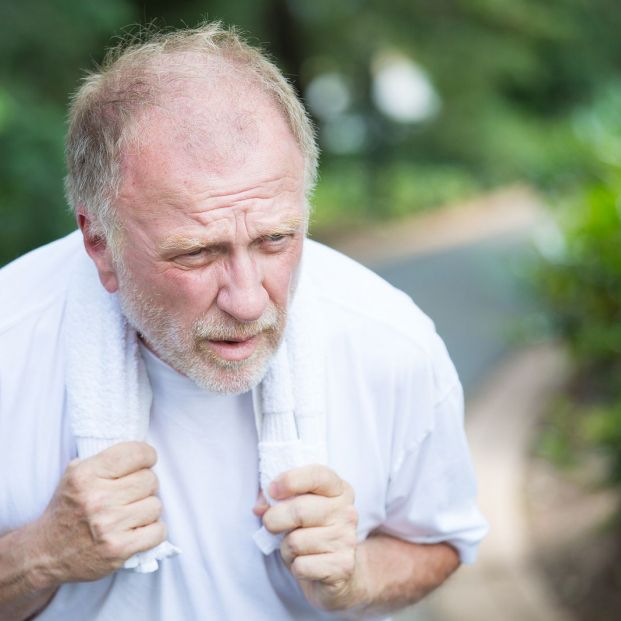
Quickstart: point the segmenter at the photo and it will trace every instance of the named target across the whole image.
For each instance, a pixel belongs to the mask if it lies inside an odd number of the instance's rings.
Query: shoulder
[[[324,311],[326,324],[334,342],[339,342],[355,354],[357,360],[368,363],[369,373],[380,375],[379,379],[386,379],[386,374],[402,377],[407,382],[424,380],[433,395],[432,399],[439,400],[459,383],[457,374],[442,340],[437,333],[433,322],[414,302],[407,294],[393,286],[372,271],[335,250],[311,240],[306,240],[303,271],[312,283]]]
[[[401,337],[418,341],[421,346],[426,338],[435,331],[432,320],[418,308],[407,294],[396,288],[372,271],[350,258],[333,249],[308,239],[305,249],[304,270],[313,282],[322,300],[335,309],[340,308],[341,312],[360,317]]]
[[[83,252],[82,235],[77,231],[67,236],[36,249],[22,256],[0,269],[0,335],[20,324],[45,313],[47,308],[64,303],[72,266],[78,253]]]

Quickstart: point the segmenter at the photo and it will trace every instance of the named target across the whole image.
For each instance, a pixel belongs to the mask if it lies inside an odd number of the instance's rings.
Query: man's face
[[[229,131],[226,126],[188,136],[166,117],[155,118],[148,141],[125,156],[122,170],[123,182],[117,207],[123,234],[121,265],[115,266],[119,297],[126,317],[160,358],[207,390],[228,393],[243,393],[259,383],[283,334],[289,298],[301,255],[305,226],[302,155],[279,112],[267,107],[249,123],[247,119]]]

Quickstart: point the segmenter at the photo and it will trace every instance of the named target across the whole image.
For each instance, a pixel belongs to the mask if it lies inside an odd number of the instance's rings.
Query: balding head
[[[247,44],[232,30],[223,29],[219,23],[207,23],[195,29],[154,35],[138,43],[124,43],[109,52],[100,70],[87,76],[72,100],[66,149],[68,174],[66,180],[67,198],[75,210],[81,209],[91,218],[93,226],[112,243],[119,237],[113,206],[123,183],[123,159],[128,152],[137,150],[148,137],[154,122],[167,125],[167,131],[182,142],[190,157],[199,158],[206,167],[230,166],[250,148],[262,131],[261,116],[269,108],[278,110],[298,145],[304,159],[306,196],[310,195],[315,183],[318,153],[312,126],[301,103],[290,85],[276,67],[263,53]]]

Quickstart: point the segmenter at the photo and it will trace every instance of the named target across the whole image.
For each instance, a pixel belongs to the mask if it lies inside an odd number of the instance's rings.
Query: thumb
[[[269,505],[262,491],[263,490],[259,490],[255,504],[253,508],[253,511],[257,516],[262,517],[269,507]]]

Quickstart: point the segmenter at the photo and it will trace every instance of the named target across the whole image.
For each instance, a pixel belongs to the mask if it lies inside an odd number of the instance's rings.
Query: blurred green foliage
[[[598,173],[589,151],[576,133],[575,108],[587,106],[594,94],[617,73],[621,54],[621,14],[616,0],[517,0],[508,3],[495,0],[313,0],[180,0],[174,4],[165,0],[25,0],[0,3],[0,264],[72,228],[62,197],[64,115],[69,93],[75,89],[84,68],[92,68],[125,25],[157,21],[163,25],[195,24],[204,17],[238,25],[272,54],[303,95],[316,77],[328,72],[340,75],[349,92],[346,107],[334,119],[316,118],[323,151],[320,185],[316,197],[316,226],[350,226],[383,217],[396,217],[506,183],[528,181],[550,190],[579,187]],[[378,54],[394,51],[416,62],[427,74],[440,103],[437,113],[417,122],[402,123],[380,111],[372,95]],[[345,153],[331,147],[336,130],[354,124],[360,140]]]
[[[606,454],[609,460],[611,479],[621,485],[621,115],[621,83],[605,87],[591,106],[575,116],[578,132],[592,151],[598,170],[597,180],[575,194],[558,212],[559,227],[550,248],[543,247],[545,257],[537,276],[537,286],[546,305],[551,329],[569,345],[575,362],[575,371],[567,397],[555,410],[542,441],[543,452],[561,462],[569,462],[579,453],[593,446]]]
[[[475,179],[459,166],[400,161],[382,167],[376,171],[369,171],[364,162],[353,160],[338,160],[325,167],[319,184],[314,196],[315,211],[312,220],[313,230],[365,228],[379,218],[397,218],[407,215],[416,209],[421,210],[435,207],[475,195],[480,188]],[[374,200],[369,200],[371,194]]]
[[[60,236],[72,228],[73,220],[67,211],[63,195],[63,147],[66,103],[80,76],[83,65],[90,64],[93,52],[107,44],[110,34],[133,18],[133,12],[124,0],[109,0],[105,3],[94,0],[46,2],[34,0],[0,3],[0,223],[0,264],[34,247]]]
[[[571,215],[571,220],[563,225],[563,247],[558,260],[549,262],[542,276],[542,283],[556,329],[570,345],[579,364],[586,370],[591,369],[608,382],[621,384],[621,251],[621,220],[619,209],[620,178],[612,178],[607,185],[602,183],[588,189]]]

